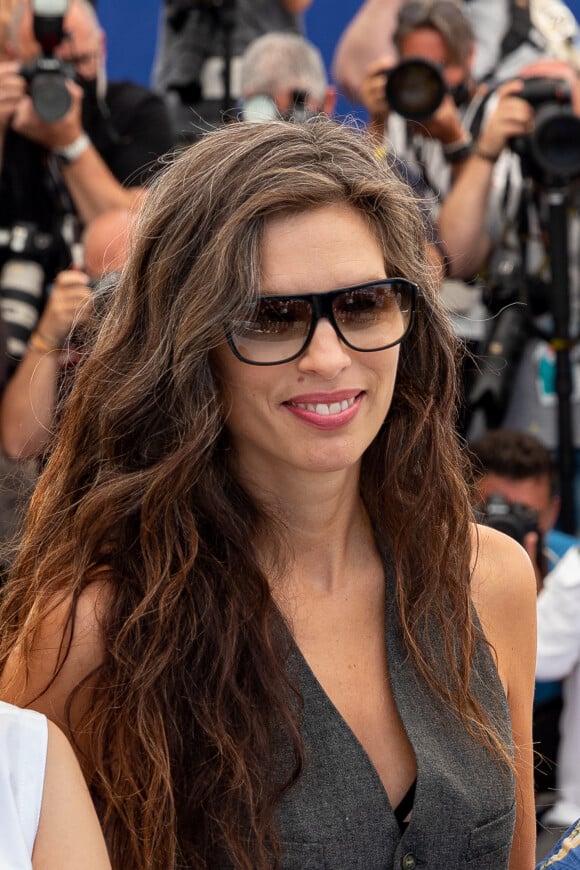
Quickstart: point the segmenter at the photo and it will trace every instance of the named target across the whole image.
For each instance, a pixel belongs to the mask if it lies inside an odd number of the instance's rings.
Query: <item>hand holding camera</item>
[[[26,82],[19,73],[19,63],[12,61],[0,62],[0,133],[4,133],[11,124],[14,115],[19,105],[25,97],[26,93]]]
[[[534,123],[534,114],[532,106],[526,100],[521,98],[523,83],[520,79],[509,81],[500,86],[496,93],[497,103],[484,126],[478,140],[478,148],[482,154],[488,155],[490,160],[499,156],[502,150],[509,145],[510,140],[516,136],[528,135],[533,129]]]
[[[388,63],[388,59],[383,56],[369,65],[364,79],[360,89],[360,98],[363,105],[367,110],[369,114],[371,123],[380,124],[384,124],[388,118],[389,110],[389,105],[386,98],[385,87],[387,78],[386,67]]]
[[[11,124],[13,130],[50,150],[68,145],[75,141],[83,133],[82,118],[83,89],[72,80],[66,80],[66,89],[70,99],[70,107],[65,115],[54,121],[43,120],[38,114],[30,96],[24,95],[18,103],[14,111]]]
[[[77,270],[66,270],[58,274],[49,293],[46,306],[39,322],[37,331],[46,341],[56,347],[61,347],[70,333],[73,325],[86,323],[90,316],[92,308],[92,293],[89,276],[84,272]]]
[[[464,129],[462,123],[457,107],[451,95],[446,93],[434,113],[427,119],[421,122],[415,122],[419,127],[421,131],[425,131],[434,138],[439,140],[444,146],[467,140],[468,135]]]

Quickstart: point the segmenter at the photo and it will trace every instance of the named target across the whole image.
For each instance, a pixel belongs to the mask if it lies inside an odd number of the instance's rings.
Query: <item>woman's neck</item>
[[[317,475],[293,473],[288,479],[271,486],[269,493],[256,493],[282,524],[288,548],[289,563],[282,581],[283,585],[307,584],[321,592],[330,593],[345,586],[367,561],[376,559],[376,547],[370,522],[359,492],[359,468]],[[263,539],[256,543],[268,562],[267,544]],[[252,490],[252,484],[246,479],[244,484]]]

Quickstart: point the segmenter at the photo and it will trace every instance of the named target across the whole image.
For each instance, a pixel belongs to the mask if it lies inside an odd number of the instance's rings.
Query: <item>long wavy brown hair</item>
[[[150,191],[137,224],[131,257],[62,413],[60,430],[32,501],[3,604],[0,666],[17,643],[26,655],[43,619],[56,601],[69,601],[71,632],[80,596],[101,572],[106,578],[108,604],[100,620],[105,657],[90,678],[91,702],[76,729],[91,736],[82,763],[100,809],[116,868],[234,867],[255,870],[275,866],[280,854],[274,814],[279,795],[301,774],[300,700],[284,675],[290,636],[270,594],[270,586],[252,542],[266,530],[283,563],[283,530],[246,491],[236,476],[210,351],[223,342],[227,324],[241,317],[260,288],[262,232],[269,217],[341,202],[361,212],[383,247],[387,274],[407,277],[423,287],[412,332],[402,347],[394,399],[384,426],[362,459],[361,492],[378,538],[391,549],[396,567],[399,607],[408,653],[432,691],[497,758],[508,757],[500,736],[470,687],[470,672],[480,633],[472,614],[469,591],[470,511],[461,451],[455,436],[457,345],[440,304],[426,252],[425,232],[416,198],[390,167],[378,161],[361,134],[324,119],[307,123],[235,124],[212,133],[170,161]],[[277,771],[272,734],[289,741],[296,761],[290,769]],[[440,648],[431,649],[432,626],[439,626],[448,673],[439,677]]]

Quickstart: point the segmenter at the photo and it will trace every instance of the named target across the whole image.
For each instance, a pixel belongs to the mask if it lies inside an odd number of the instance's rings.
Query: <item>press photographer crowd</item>
[[[365,0],[358,4],[327,60],[308,28],[308,10],[322,0],[160,0],[150,84],[110,79],[98,0],[0,0],[0,869],[147,868],[519,870],[580,868],[580,28],[573,4],[552,0]]]

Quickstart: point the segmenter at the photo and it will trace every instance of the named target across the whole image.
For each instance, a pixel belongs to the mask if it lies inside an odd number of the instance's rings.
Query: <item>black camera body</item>
[[[501,494],[492,494],[488,498],[483,509],[478,516],[478,521],[483,524],[505,533],[523,545],[526,534],[532,532],[539,534],[538,521],[538,512],[520,503],[510,502]]]
[[[54,56],[54,49],[65,39],[64,22],[64,15],[68,7],[68,0],[33,0],[34,24],[34,34],[42,49],[42,54],[32,62],[21,67],[20,74],[28,81],[28,89],[37,115],[43,120],[50,123],[60,120],[69,111],[72,100],[66,84],[67,79],[73,79],[75,74],[74,67]]]
[[[509,143],[512,150],[520,156],[524,175],[540,180],[567,182],[580,175],[580,118],[573,110],[569,84],[565,80],[546,77],[533,77],[524,80],[523,89],[516,95],[528,102],[535,110],[534,131],[527,136],[514,137]]]

